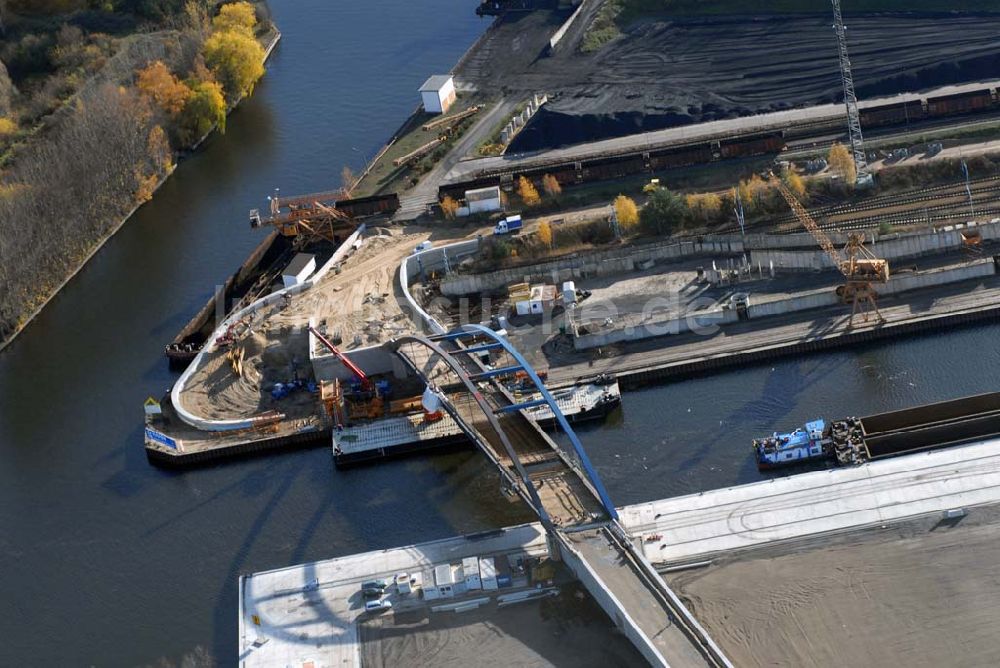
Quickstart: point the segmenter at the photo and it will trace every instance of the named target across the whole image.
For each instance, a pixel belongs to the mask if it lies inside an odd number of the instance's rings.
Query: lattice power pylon
[[[872,178],[868,168],[857,100],[855,92],[851,65],[848,52],[846,36],[846,29],[843,22],[840,0],[831,0],[834,14],[834,28],[837,37],[841,75],[844,92],[844,99],[847,112],[849,137],[857,175],[857,185],[869,185]]]

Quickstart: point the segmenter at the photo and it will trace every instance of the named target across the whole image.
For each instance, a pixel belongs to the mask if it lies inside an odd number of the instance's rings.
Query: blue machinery
[[[427,377],[417,361],[400,350],[405,344],[417,344],[438,357],[456,374],[467,392],[475,402],[502,444],[517,473],[528,500],[545,524],[551,524],[551,520],[510,437],[503,428],[498,417],[525,409],[547,405],[569,441],[577,466],[569,466],[585,481],[609,519],[618,520],[618,514],[604,486],[578,438],[553,397],[533,367],[507,339],[490,328],[480,325],[471,324],[446,334],[428,337],[413,335],[401,337],[395,341],[396,350],[428,385],[434,387],[435,379]],[[494,379],[519,373],[524,374],[534,385],[541,398],[516,402]],[[465,431],[477,441],[476,431],[449,400],[444,400],[445,408]],[[495,390],[492,394],[509,402],[498,406],[490,405],[477,383],[489,380]],[[496,356],[509,355],[510,361],[497,368],[488,368],[477,356],[484,354]],[[482,448],[504,473],[508,469],[490,453],[488,448]],[[559,446],[550,441],[551,447],[559,453]]]

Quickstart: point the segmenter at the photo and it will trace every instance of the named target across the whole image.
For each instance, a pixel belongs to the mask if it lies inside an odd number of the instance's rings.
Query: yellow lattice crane
[[[335,207],[336,198],[342,195],[341,191],[285,198],[279,198],[277,194],[270,198],[270,216],[262,217],[258,209],[250,210],[250,220],[252,228],[270,225],[276,228],[280,234],[304,241],[320,237],[336,245],[342,233],[352,233],[357,224],[352,217]]]
[[[877,306],[878,294],[872,283],[888,283],[890,273],[888,261],[878,257],[864,245],[864,234],[851,232],[843,251],[838,251],[829,237],[820,227],[801,203],[779,177],[772,174],[771,179],[799,222],[810,232],[846,279],[846,284],[837,287],[837,292],[843,303],[852,303],[852,308],[849,326],[853,324],[853,318],[860,308],[866,323],[870,312],[874,312],[879,321],[885,321]]]

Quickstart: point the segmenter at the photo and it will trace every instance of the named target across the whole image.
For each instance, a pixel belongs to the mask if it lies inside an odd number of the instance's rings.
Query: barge
[[[244,307],[271,291],[285,269],[300,250],[315,255],[318,264],[330,257],[335,249],[329,242],[318,240],[301,247],[293,238],[272,231],[254,250],[239,268],[225,281],[192,318],[165,347],[164,352],[172,369],[182,370],[196,357],[219,322],[230,313]]]
[[[832,461],[841,466],[854,465],[876,460],[1000,437],[1000,392],[992,392],[859,418],[850,417],[834,421],[828,425],[820,418],[794,431],[753,440],[753,448],[758,469],[765,470],[807,462]]]
[[[334,464],[339,469],[394,457],[403,456],[432,449],[465,446],[471,441],[447,412],[440,412],[440,417],[432,421],[426,420],[419,401],[413,401],[413,411],[406,414],[358,421],[334,428],[332,432]],[[577,422],[602,419],[621,404],[621,393],[616,381],[603,384],[594,383],[579,385],[554,392],[553,397],[568,421]],[[558,429],[555,417],[547,405],[523,410],[543,429]],[[524,393],[518,400],[528,400],[535,398],[534,394]]]

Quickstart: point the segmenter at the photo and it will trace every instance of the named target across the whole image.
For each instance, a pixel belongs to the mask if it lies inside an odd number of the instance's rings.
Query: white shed
[[[465,197],[469,210],[470,214],[494,212],[495,211],[500,211],[502,207],[500,189],[498,185],[493,187],[489,187],[465,191]]]
[[[284,287],[288,288],[302,283],[310,277],[316,270],[316,265],[315,256],[307,253],[299,253],[294,256],[292,260],[282,273],[282,279]]]
[[[419,89],[422,99],[425,112],[441,114],[445,113],[456,100],[457,95],[452,75],[433,75]]]

